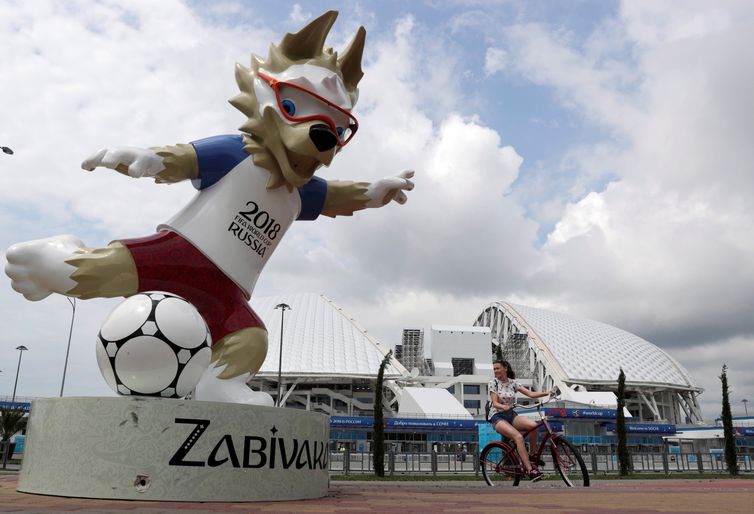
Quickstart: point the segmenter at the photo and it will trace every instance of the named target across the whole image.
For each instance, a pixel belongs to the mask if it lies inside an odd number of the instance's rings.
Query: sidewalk
[[[621,514],[638,513],[750,513],[754,504],[754,481],[726,479],[672,480],[596,480],[591,488],[569,489],[554,481],[532,484],[526,483],[519,487],[488,487],[482,482],[332,482],[327,498],[306,501],[241,503],[194,503],[93,500],[33,495],[16,492],[17,474],[0,475],[0,512],[39,513],[64,512],[119,513],[141,513],[148,514],[185,512],[189,514],[205,512],[298,513],[341,513],[345,514],[388,513],[450,513],[479,514],[507,512],[514,513],[601,513]]]

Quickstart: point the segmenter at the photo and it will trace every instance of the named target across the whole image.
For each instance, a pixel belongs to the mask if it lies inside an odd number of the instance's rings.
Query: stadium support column
[[[292,308],[290,306],[284,303],[280,303],[274,309],[281,309],[281,318],[280,337],[279,358],[278,381],[277,402],[277,406],[280,407],[281,405],[282,383],[281,374],[282,376],[282,356],[283,342],[284,320],[284,314],[286,310],[290,310]]]

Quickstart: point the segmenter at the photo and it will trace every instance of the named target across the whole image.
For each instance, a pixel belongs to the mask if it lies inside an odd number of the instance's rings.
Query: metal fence
[[[385,474],[390,475],[406,475],[425,474],[429,475],[480,474],[478,452],[463,454],[452,452],[419,452],[401,453],[390,451],[385,454]],[[666,453],[647,453],[633,454],[631,465],[633,473],[663,473],[669,475],[676,473],[727,473],[727,466],[723,455],[697,452],[672,454]],[[373,472],[373,454],[369,452],[357,452],[347,450],[340,452],[330,452],[329,469],[332,474],[368,474]],[[590,452],[581,455],[592,477],[618,474],[620,468],[617,454]],[[754,455],[738,455],[739,472],[749,473],[754,471]],[[4,466],[11,456],[6,454],[9,444],[0,443],[0,465]],[[545,464],[541,469],[545,472],[554,472],[551,455],[543,453],[542,458]],[[22,457],[22,453],[15,456]]]
[[[384,459],[386,475],[417,474],[445,475],[454,474],[480,474],[478,452],[462,455],[431,451],[404,453],[387,452]],[[632,472],[637,473],[663,473],[669,475],[676,473],[727,473],[727,466],[723,455],[713,454],[705,454],[699,452],[678,454],[658,453],[632,454]],[[373,457],[371,452],[346,451],[330,453],[329,469],[332,474],[364,474],[373,472]],[[593,452],[581,454],[591,476],[609,475],[618,474],[620,468],[617,455]],[[753,460],[749,455],[738,455],[739,472],[746,473],[754,471]],[[545,464],[541,469],[546,472],[555,472],[551,456],[543,454],[542,458]]]

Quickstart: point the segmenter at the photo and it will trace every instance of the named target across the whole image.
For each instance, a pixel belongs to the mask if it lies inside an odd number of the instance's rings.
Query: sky
[[[236,132],[245,118],[226,101],[235,94],[234,63],[249,64],[252,52],[266,57],[268,46],[330,8],[341,11],[327,44],[342,50],[360,24],[366,27],[367,38],[358,106],[359,134],[319,176],[328,179],[372,181],[413,168],[416,186],[404,207],[395,203],[348,217],[295,223],[258,281],[255,296],[302,292],[322,293],[334,300],[388,347],[400,341],[402,328],[446,324],[471,325],[489,302],[508,301],[601,321],[639,335],[676,357],[705,391],[700,404],[708,421],[720,416],[720,370],[727,362],[734,414],[743,414],[743,399],[754,398],[754,204],[754,144],[754,59],[754,5],[749,1],[570,1],[462,0],[309,2],[269,1],[0,1],[0,36],[4,51],[0,63],[0,145],[13,148],[15,155],[0,154],[0,247],[59,234],[74,234],[94,248],[115,239],[147,235],[194,196],[190,184],[158,185],[103,169],[85,173],[79,163],[99,148],[117,146],[159,146]],[[13,291],[4,275],[0,280],[0,313],[4,328],[0,344],[0,397],[13,393],[20,345],[25,345],[17,389],[18,396],[56,396],[60,391],[72,310],[66,298],[57,295],[32,304]],[[95,362],[94,345],[99,326],[119,299],[77,301],[65,395],[110,395]]]

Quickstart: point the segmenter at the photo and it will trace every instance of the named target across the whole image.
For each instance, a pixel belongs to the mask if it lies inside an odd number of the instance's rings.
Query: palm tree
[[[21,408],[16,408],[0,407],[0,437],[4,447],[8,444],[9,448],[7,456],[11,456],[15,445],[10,445],[9,441],[12,436],[26,427],[25,411]],[[8,457],[3,457],[3,469],[7,468],[6,467]]]
[[[631,465],[631,458],[627,444],[627,433],[624,410],[625,406],[625,374],[621,367],[618,382],[617,404],[616,415],[616,431],[618,443],[617,447],[620,469],[620,475],[625,476],[629,474]]]
[[[379,477],[383,477],[385,473],[384,464],[384,428],[383,405],[383,387],[385,370],[392,356],[392,349],[384,357],[380,365],[375,385],[374,416],[373,441],[373,464],[375,475]]]
[[[727,377],[727,365],[723,364],[722,371],[720,378],[722,385],[722,411],[721,415],[723,423],[723,427],[725,451],[725,458],[729,473],[732,475],[738,475],[738,469],[735,440],[735,433],[732,420],[732,415],[729,398],[729,387]]]

